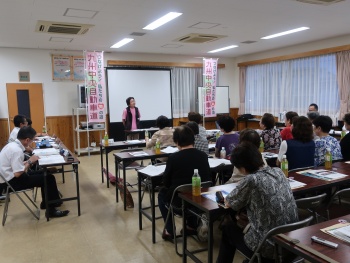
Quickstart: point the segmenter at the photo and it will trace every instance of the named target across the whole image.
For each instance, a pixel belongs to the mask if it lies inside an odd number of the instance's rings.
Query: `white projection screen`
[[[141,115],[141,121],[150,120],[155,120],[158,116],[163,115],[172,120],[171,88],[171,75],[170,70],[153,69],[107,68],[108,91],[109,113],[111,123],[122,121],[122,112],[127,107],[126,100],[129,97],[134,97],[136,102],[136,107],[139,108]]]

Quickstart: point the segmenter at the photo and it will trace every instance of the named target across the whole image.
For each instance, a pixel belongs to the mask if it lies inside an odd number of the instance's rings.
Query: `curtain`
[[[245,99],[246,81],[246,67],[240,67],[239,70],[239,95],[240,101],[239,110],[239,114],[244,114],[245,112]]]
[[[340,103],[340,114],[339,118],[342,119],[344,116],[344,114],[348,113],[350,109],[349,105],[350,83],[350,51],[343,51],[341,52],[337,52],[336,54],[337,60],[337,77],[339,89]]]
[[[318,104],[319,108],[320,114],[330,116],[335,122],[339,114],[339,95],[337,81],[336,62],[336,58],[335,54],[329,54],[327,55],[303,58],[271,63],[251,66],[247,66],[246,77],[245,112],[255,115],[261,115],[267,112],[271,113],[277,117],[281,111],[295,111],[300,115],[304,115],[307,113],[309,104],[314,103]]]

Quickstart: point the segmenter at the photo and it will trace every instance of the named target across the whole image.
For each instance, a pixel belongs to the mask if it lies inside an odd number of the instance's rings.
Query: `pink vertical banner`
[[[86,51],[85,54],[86,83],[87,93],[88,117],[88,122],[105,122],[105,111],[106,107],[105,100],[105,80],[104,67],[103,52],[90,52]]]
[[[216,115],[216,102],[215,104],[216,96],[216,89],[217,69],[217,65],[218,59],[207,58],[203,58],[203,72],[204,78],[203,82],[205,95],[204,104],[204,116],[207,117],[215,117]]]

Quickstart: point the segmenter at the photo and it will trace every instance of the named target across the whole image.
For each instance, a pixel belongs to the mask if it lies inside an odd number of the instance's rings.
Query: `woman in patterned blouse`
[[[279,148],[282,141],[279,129],[275,128],[275,119],[273,115],[269,113],[265,113],[260,121],[260,126],[263,131],[261,133],[261,137],[264,143],[264,150],[274,149]]]
[[[250,223],[250,227],[246,233],[232,221],[224,225],[222,231],[222,238],[217,263],[228,262],[232,263],[237,248],[245,255],[251,257],[254,251],[268,231],[278,226],[291,223],[298,221],[298,216],[296,204],[290,187],[287,179],[279,168],[263,167],[262,157],[256,146],[248,142],[243,142],[234,149],[231,160],[234,166],[238,168],[245,177],[238,185],[225,199],[225,205],[237,211],[243,208],[247,209],[247,215]],[[262,256],[267,259],[262,262],[270,262],[269,258],[273,256],[273,244],[267,242],[262,251]]]
[[[326,152],[327,148],[329,148],[332,155],[332,160],[338,160],[343,158],[341,152],[341,148],[339,143],[337,139],[329,135],[329,131],[331,130],[332,126],[332,120],[329,116],[321,115],[313,121],[314,131],[315,135],[320,138],[315,140],[315,166],[323,165],[325,159],[324,159]]]

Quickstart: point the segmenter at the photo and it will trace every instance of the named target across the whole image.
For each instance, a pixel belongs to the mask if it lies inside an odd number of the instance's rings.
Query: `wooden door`
[[[7,90],[8,108],[10,124],[10,131],[14,128],[13,120],[14,116],[20,114],[24,115],[32,120],[32,126],[37,132],[41,132],[42,128],[45,124],[45,119],[44,106],[42,84],[40,83],[7,83],[6,86]]]

